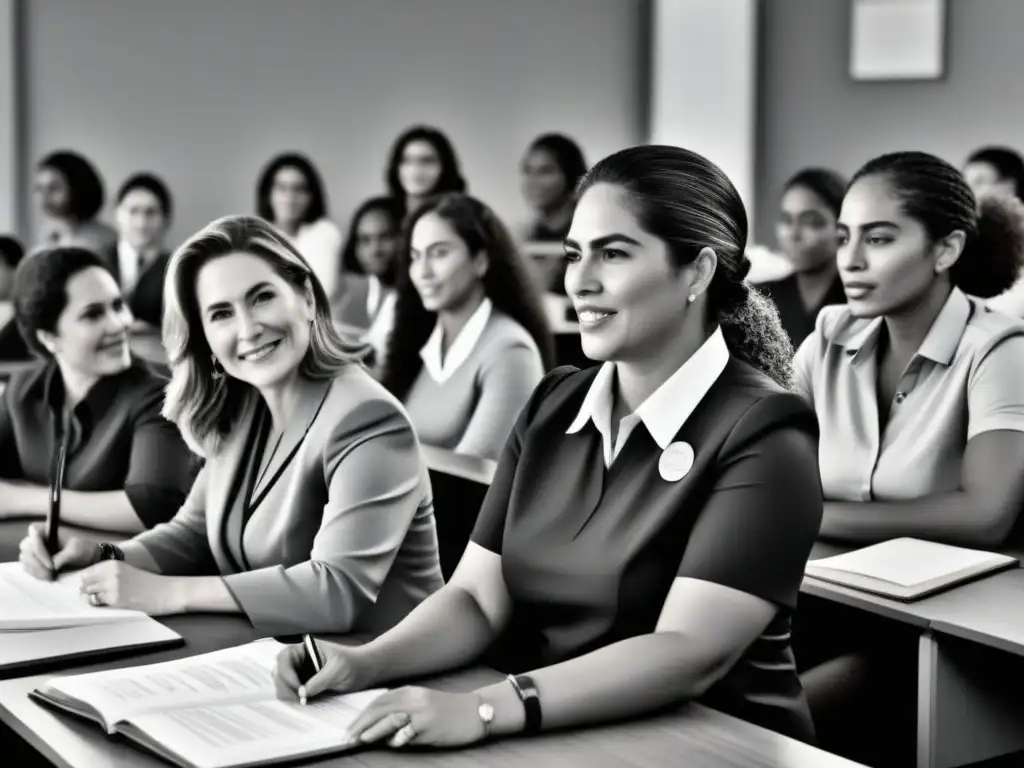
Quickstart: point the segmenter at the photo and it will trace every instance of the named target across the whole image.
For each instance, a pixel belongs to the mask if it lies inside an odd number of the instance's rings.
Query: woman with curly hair
[[[449,194],[423,202],[406,224],[406,237],[398,255],[398,290],[394,323],[383,368],[383,384],[404,403],[424,444],[493,459],[497,457],[518,414],[547,369],[553,364],[552,342],[536,292],[506,228],[484,203],[463,194]]]
[[[825,501],[821,537],[857,545],[910,537],[988,549],[999,547],[1009,537],[1024,497],[1024,323],[986,308],[982,299],[1002,292],[1016,279],[1024,256],[1024,226],[1010,198],[986,197],[980,206],[961,173],[942,159],[920,152],[902,152],[875,157],[856,173],[841,205],[838,262],[848,304],[825,308],[795,357],[795,388],[816,411],[820,428],[819,461]],[[810,599],[801,615],[799,659],[812,667],[806,682],[824,743],[832,734],[856,733],[848,705],[865,703],[865,715],[880,714],[878,727],[899,721],[880,703],[913,697],[913,681],[899,687],[900,669],[913,669],[891,640],[893,632],[881,632],[859,611],[855,619]],[[874,756],[850,753],[855,759],[875,765]],[[863,746],[861,738],[854,745],[836,744],[839,751]],[[916,639],[909,638],[907,653],[916,653]],[[872,682],[878,682],[877,700],[870,696]]]
[[[280,655],[276,678],[282,698],[310,697],[328,689],[361,690],[389,681],[430,675],[483,660],[512,675],[510,680],[459,694],[398,686],[374,701],[350,727],[351,736],[392,745],[465,745],[479,740],[629,718],[692,699],[790,736],[811,742],[813,732],[790,647],[790,621],[822,511],[813,415],[801,398],[786,391],[791,348],[772,305],[745,284],[747,219],[739,194],[721,170],[699,155],[676,147],[644,146],[619,152],[599,162],[586,176],[567,240],[567,290],[580,316],[583,350],[604,365],[583,370],[559,368],[546,375],[519,417],[504,448],[472,538],[452,579],[393,629],[358,649],[325,644],[326,666],[300,689],[295,652]]]

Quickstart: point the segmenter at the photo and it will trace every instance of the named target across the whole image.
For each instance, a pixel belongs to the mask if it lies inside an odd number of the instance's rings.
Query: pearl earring
[[[692,303],[696,300],[696,295],[694,294],[690,294],[687,299],[688,303]]]

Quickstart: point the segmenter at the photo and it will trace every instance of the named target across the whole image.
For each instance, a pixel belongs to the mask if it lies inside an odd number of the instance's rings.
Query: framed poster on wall
[[[851,0],[850,73],[853,80],[864,81],[937,80],[945,77],[947,30],[947,0]]]

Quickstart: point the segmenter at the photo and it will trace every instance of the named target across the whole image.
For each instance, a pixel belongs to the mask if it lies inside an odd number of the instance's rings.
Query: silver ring
[[[89,603],[94,606],[99,607],[104,604],[101,599],[98,593],[91,593],[89,596]]]
[[[415,738],[417,734],[415,729],[411,723],[408,723],[396,732],[393,738],[397,743],[399,745],[404,745],[410,742]]]

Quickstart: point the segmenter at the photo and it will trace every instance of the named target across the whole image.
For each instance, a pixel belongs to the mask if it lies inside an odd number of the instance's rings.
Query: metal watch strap
[[[124,561],[124,553],[120,548],[113,544],[106,542],[102,542],[98,544],[100,551],[100,561],[109,560]]]

